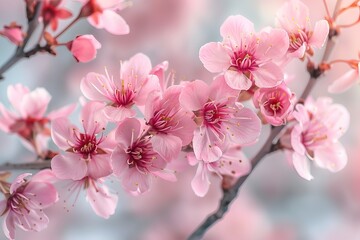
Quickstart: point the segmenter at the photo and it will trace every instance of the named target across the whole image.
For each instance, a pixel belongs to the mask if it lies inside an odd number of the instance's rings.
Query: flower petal
[[[305,155],[301,155],[295,152],[294,152],[292,156],[292,162],[295,169],[300,176],[305,179],[310,181],[311,179],[312,181],[313,177],[310,172],[309,165],[308,161]]]
[[[87,191],[86,198],[89,203],[94,211],[97,215],[106,219],[107,219],[112,215],[115,213],[116,208],[118,200],[118,196],[109,192],[108,188],[105,186],[93,186],[94,183],[87,188]]]
[[[323,147],[315,149],[314,152],[314,159],[319,167],[327,169],[332,172],[337,172],[341,170],[346,166],[348,159],[346,151],[342,144],[338,142],[334,142],[327,145]]]
[[[256,85],[261,88],[269,88],[274,87],[282,83],[284,79],[284,75],[282,70],[279,66],[272,62],[267,62],[269,63],[264,64],[258,68],[254,71],[252,71],[253,77],[254,75],[254,80]]]
[[[225,76],[225,80],[229,87],[233,88],[231,89],[242,90],[248,90],[252,85],[252,81],[249,79],[241,72],[233,70],[227,70],[225,73],[224,78]]]
[[[198,167],[195,175],[191,183],[192,188],[195,194],[200,197],[204,197],[208,191],[209,189],[210,183],[207,169],[204,162],[203,161],[199,161]]]
[[[183,89],[179,97],[180,104],[186,109],[191,111],[195,111],[201,109],[206,102],[208,101],[209,95],[209,86],[204,82],[200,80],[196,80],[188,83]]]
[[[104,10],[101,16],[104,27],[108,32],[113,34],[116,35],[121,35],[128,34],[130,31],[130,29],[128,25],[124,19],[119,15],[115,12],[111,10]]]
[[[224,47],[221,43],[211,42],[212,43],[208,43],[201,47],[199,53],[199,57],[205,68],[209,71],[213,73],[222,72],[228,69],[231,65],[231,59]]]
[[[71,153],[66,153],[63,155],[58,155],[53,158],[51,162],[51,167],[57,178],[62,179],[66,179],[79,180],[86,176],[87,172],[87,165],[85,160],[81,158],[80,159],[80,155]]]
[[[320,48],[324,46],[326,40],[329,33],[329,26],[328,21],[324,20],[320,20],[316,22],[315,27],[313,31],[313,33],[310,39],[308,44],[315,47]]]

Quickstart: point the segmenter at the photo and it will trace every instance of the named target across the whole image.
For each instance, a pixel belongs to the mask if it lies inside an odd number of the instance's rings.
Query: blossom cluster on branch
[[[277,13],[274,27],[268,26],[257,32],[250,20],[241,15],[229,16],[220,27],[221,41],[207,43],[199,49],[199,57],[205,68],[214,75],[210,84],[198,79],[174,84],[174,74],[167,72],[169,63],[165,61],[154,66],[147,55],[139,53],[122,62],[119,76],[109,73],[107,69],[102,73],[89,72],[81,81],[80,88],[85,98],[79,104],[71,104],[45,114],[52,96],[42,87],[32,91],[21,84],[9,85],[7,93],[12,108],[8,109],[0,102],[0,130],[19,136],[26,147],[33,151],[38,159],[34,164],[48,162],[50,169],[42,170],[31,178],[29,173],[20,174],[13,182],[8,182],[9,173],[3,172],[0,176],[0,189],[4,197],[0,204],[0,211],[5,220],[4,233],[10,239],[15,239],[15,226],[27,231],[39,231],[45,228],[49,221],[43,210],[56,202],[59,198],[56,189],[66,185],[71,196],[86,191],[86,198],[94,211],[100,217],[107,218],[114,214],[119,197],[106,185],[109,178],[115,177],[124,190],[137,197],[150,190],[153,178],[159,178],[166,181],[176,181],[178,174],[172,166],[175,161],[187,161],[189,165],[198,167],[190,185],[197,196],[204,197],[210,188],[210,175],[214,174],[223,180],[224,190],[231,188],[238,178],[248,175],[251,171],[252,163],[241,150],[257,143],[263,127],[268,126],[279,130],[273,142],[277,150],[283,150],[289,161],[299,175],[306,180],[312,179],[309,162],[313,162],[319,167],[334,172],[340,171],[347,164],[347,155],[344,147],[339,140],[349,127],[350,116],[346,108],[327,97],[314,99],[306,94],[299,98],[288,86],[290,79],[284,70],[288,63],[299,60],[308,62],[308,71],[314,80],[338,63],[345,63],[352,69],[328,87],[332,93],[345,91],[359,81],[359,59],[324,61],[316,65],[313,61],[314,50],[321,48],[347,26],[336,25],[336,18],[329,15],[313,25],[310,20],[308,7],[299,0],[291,0],[284,3]],[[129,33],[129,28],[125,21],[117,12],[130,5],[122,0],[79,0],[82,6],[77,16],[58,34],[50,34],[58,30],[60,21],[71,18],[74,14],[65,8],[62,0],[25,0],[29,24],[27,33],[22,32],[23,27],[14,22],[4,27],[0,33],[18,47],[13,60],[0,69],[0,76],[19,59],[44,51],[56,56],[55,47],[65,46],[79,63],[93,60],[101,44],[91,35],[81,35],[68,42],[59,42],[59,37],[81,18],[86,18],[95,28],[104,28],[110,33],[119,35]],[[34,26],[42,29],[38,44],[31,49],[24,51],[29,39],[33,34]],[[81,109],[78,124],[71,123],[68,117],[78,105]],[[52,150],[47,146],[50,139],[58,147]],[[352,5],[338,11],[337,16],[350,9]],[[183,151],[187,158],[179,158]]]

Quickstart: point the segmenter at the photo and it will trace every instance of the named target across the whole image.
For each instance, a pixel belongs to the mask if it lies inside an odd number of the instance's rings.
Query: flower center
[[[234,52],[234,55],[231,62],[232,66],[230,67],[233,67],[242,72],[246,72],[245,73],[253,70],[258,67],[256,60],[251,53],[250,53],[246,51],[242,52]]]
[[[25,196],[22,194],[18,192],[17,192],[10,196],[7,202],[7,208],[14,212],[18,214],[23,214],[25,209],[26,213],[30,213],[30,211],[27,207],[27,203],[29,202],[29,199]]]
[[[203,108],[200,113],[204,121],[203,122],[206,127],[209,127],[213,129],[217,132],[220,132],[222,122],[229,118],[229,114],[230,112],[226,105],[221,103],[208,102],[204,104]]]
[[[122,81],[122,86],[121,90],[115,89],[115,95],[114,93],[115,102],[115,106],[118,107],[122,106],[125,107],[131,107],[134,103],[133,101],[135,97],[135,92],[131,89],[129,87],[125,88],[124,83],[124,81]]]
[[[179,122],[174,121],[174,116],[166,113],[164,109],[162,109],[160,110],[155,112],[154,116],[149,120],[147,124],[151,126],[154,131],[164,133],[168,133],[172,130],[177,127],[178,123]]]
[[[149,138],[144,138],[136,140],[127,150],[126,153],[127,153],[129,157],[127,161],[127,163],[130,169],[131,168],[136,167],[139,172],[145,173],[149,172],[149,169],[152,165],[153,160],[155,160],[157,154],[154,152]]]
[[[314,118],[313,120],[312,118],[306,130],[302,134],[302,141],[306,148],[310,150],[313,150],[313,148],[318,146],[324,144],[325,141],[327,141],[327,136],[326,132],[328,132],[328,130],[326,126],[319,120]]]
[[[84,158],[88,158],[88,156],[95,153],[97,149],[98,142],[95,135],[91,135],[85,134],[80,133],[80,135],[76,137],[77,143],[76,141],[76,145],[72,148],[72,152],[82,154]]]
[[[289,99],[287,99],[288,95],[280,90],[275,90],[277,91],[273,91],[266,94],[266,99],[263,103],[264,108],[267,114],[274,116],[281,116],[284,110],[286,110],[290,103]]]
[[[300,48],[303,44],[304,42],[307,43],[308,41],[308,37],[307,33],[303,30],[298,30],[298,33],[294,34],[295,33],[291,33],[289,36],[290,43],[289,41],[289,52],[294,52]]]

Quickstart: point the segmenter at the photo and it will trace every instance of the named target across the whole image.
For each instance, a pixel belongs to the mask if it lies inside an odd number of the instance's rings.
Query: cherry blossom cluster
[[[33,151],[42,163],[48,163],[49,169],[40,171],[31,178],[29,173],[20,174],[12,183],[7,181],[8,173],[0,174],[0,189],[5,198],[0,203],[1,214],[4,218],[4,232],[9,239],[15,239],[15,226],[27,231],[39,231],[45,228],[49,221],[43,210],[53,204],[59,199],[57,191],[64,185],[72,196],[85,190],[87,199],[95,214],[106,219],[114,214],[119,197],[106,186],[110,178],[115,178],[125,191],[137,197],[150,190],[153,179],[158,178],[167,181],[176,181],[178,172],[173,167],[175,161],[185,161],[191,166],[196,166],[195,174],[190,184],[195,194],[201,197],[206,195],[210,186],[210,174],[223,179],[223,184],[248,174],[251,170],[251,162],[241,150],[258,142],[263,126],[282,127],[277,147],[284,151],[289,161],[299,175],[306,180],[312,179],[309,162],[313,162],[319,167],[334,172],[343,169],[347,162],[347,154],[339,139],[348,130],[350,117],[345,107],[335,103],[328,97],[300,99],[288,86],[289,79],[284,69],[289,62],[299,60],[308,62],[309,73],[315,69],[312,60],[315,48],[322,48],[335,24],[330,18],[317,21],[314,25],[310,22],[309,9],[300,0],[290,0],[281,7],[276,15],[275,26],[256,31],[252,22],[241,15],[229,16],[220,27],[221,41],[208,43],[200,48],[199,57],[205,68],[214,75],[213,79],[185,81],[175,84],[173,73],[167,74],[168,61],[153,66],[147,55],[139,53],[122,62],[119,76],[113,75],[105,69],[104,73],[89,72],[81,81],[80,88],[85,98],[79,105],[81,113],[77,123],[70,122],[69,118],[77,104],[71,104],[46,114],[51,95],[42,87],[32,91],[20,84],[9,86],[7,93],[12,108],[8,109],[0,102],[0,130],[19,136],[26,147]],[[65,45],[79,62],[85,62],[93,59],[101,45],[92,35],[79,36],[69,42],[59,44],[57,39],[68,27],[55,36],[46,31],[48,27],[53,31],[58,30],[58,21],[72,17],[72,13],[63,7],[63,1],[42,1],[26,0],[28,18],[33,19],[37,7],[41,7],[40,15],[47,52],[55,53],[54,47]],[[116,12],[128,6],[127,2],[116,0],[80,0],[82,7],[78,15],[69,26],[82,18],[87,18],[90,24],[97,28],[104,28],[112,34],[126,34],[130,31],[126,23]],[[327,71],[337,62],[346,62],[352,69],[329,86],[329,92],[342,92],[359,81],[359,60],[333,60],[335,61],[320,64],[318,70]],[[18,46],[25,44],[26,35],[16,23],[12,23],[0,33]],[[51,151],[47,145],[50,140],[58,147]]]
[[[82,6],[77,15],[65,8],[66,3],[71,1],[65,0],[25,0],[27,17],[29,24],[27,32],[23,32],[23,27],[15,22],[5,25],[3,30],[0,31],[0,36],[5,37],[15,45],[24,49],[32,35],[38,23],[41,23],[41,34],[35,47],[24,54],[28,57],[37,52],[47,52],[53,55],[56,55],[55,47],[65,46],[71,53],[77,62],[87,62],[93,60],[97,54],[97,50],[101,48],[101,44],[97,41],[93,35],[82,35],[76,36],[73,40],[66,42],[59,42],[59,37],[69,29],[73,25],[81,19],[86,18],[91,25],[99,29],[106,29],[110,34],[121,35],[128,34],[130,30],[126,22],[117,12],[131,5],[124,0],[77,0]],[[63,29],[59,32],[59,21],[72,19],[70,23]],[[41,45],[43,40],[46,45]],[[52,34],[58,32],[56,35]]]

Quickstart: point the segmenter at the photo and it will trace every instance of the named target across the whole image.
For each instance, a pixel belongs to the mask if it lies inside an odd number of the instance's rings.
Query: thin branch
[[[267,140],[263,146],[260,150],[255,156],[252,160],[252,169],[247,175],[240,177],[234,185],[230,188],[226,190],[223,190],[223,196],[220,201],[218,209],[213,213],[207,217],[203,223],[189,236],[188,240],[197,240],[201,239],[204,235],[214,223],[221,219],[228,210],[229,206],[237,196],[239,190],[242,185],[248,178],[262,159],[267,155],[277,150],[276,148],[276,144],[274,141],[285,126],[273,127]],[[311,70],[309,80],[304,90],[299,99],[306,99],[310,93],[318,79],[325,72],[319,68]],[[326,45],[323,57],[321,62],[327,62],[335,45],[334,38],[337,34],[331,35],[329,33],[328,41]],[[337,6],[338,7],[340,6],[339,2],[342,0],[339,0]]]
[[[29,25],[28,27],[26,36],[22,45],[18,47],[14,55],[1,67],[0,68],[0,81],[1,79],[2,81],[4,72],[5,72],[12,66],[25,56],[25,54],[24,50],[28,42],[32,36],[39,23],[39,15],[40,15],[43,3],[42,1],[39,1],[36,6],[35,9],[35,14],[31,20],[29,20]]]
[[[37,161],[39,162],[24,163],[20,163],[16,164],[12,163],[6,163],[2,165],[0,165],[0,171],[19,170],[28,169],[33,170],[37,170],[46,169],[51,167],[51,161]]]

